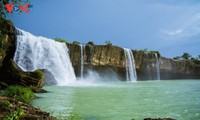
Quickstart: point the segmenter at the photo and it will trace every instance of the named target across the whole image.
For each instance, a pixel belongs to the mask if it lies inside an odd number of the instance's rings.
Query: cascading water
[[[83,79],[83,75],[84,67],[84,55],[85,45],[79,44],[79,45],[81,49],[80,53],[81,51],[81,57],[80,55],[81,59],[79,60],[81,60],[80,69],[80,75],[81,79]]]
[[[43,37],[38,37],[31,34],[22,30],[18,30],[23,34],[17,36],[17,45],[14,60],[19,67],[24,71],[33,71],[39,69],[45,69],[49,71],[54,77],[57,83],[57,85],[66,85],[72,82],[76,81],[75,73],[70,60],[67,46],[63,43],[55,42],[54,40]]]
[[[126,48],[124,48],[124,51],[126,63],[126,75],[127,81],[136,81],[137,80],[137,76],[136,72],[135,63],[134,57],[131,50]]]
[[[157,53],[155,53],[156,63],[156,80],[160,80],[160,66],[158,58]]]

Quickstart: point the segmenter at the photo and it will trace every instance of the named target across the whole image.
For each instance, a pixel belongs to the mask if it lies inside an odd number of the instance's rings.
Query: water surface
[[[37,95],[37,96],[42,97],[33,101],[33,105],[47,111],[52,113],[55,116],[64,117],[73,114],[80,116],[84,120],[129,120],[133,119],[137,120],[141,120],[148,117],[157,118],[167,117],[174,118],[178,120],[195,120],[200,119],[200,81],[196,80],[176,80],[171,81],[155,81],[133,82],[121,82],[99,83],[86,83],[76,84],[69,86],[47,86],[43,88],[51,92]]]

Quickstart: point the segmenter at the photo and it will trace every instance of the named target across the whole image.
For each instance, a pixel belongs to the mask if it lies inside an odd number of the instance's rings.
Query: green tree
[[[113,46],[112,45],[111,41],[106,41],[105,44],[109,46]]]
[[[182,58],[179,56],[177,56],[172,59],[176,60],[180,60]]]
[[[88,43],[86,44],[90,45],[94,45],[94,42],[92,41],[88,41]]]
[[[193,57],[188,53],[187,52],[183,53],[183,55],[181,57],[186,60],[189,60],[190,57]]]

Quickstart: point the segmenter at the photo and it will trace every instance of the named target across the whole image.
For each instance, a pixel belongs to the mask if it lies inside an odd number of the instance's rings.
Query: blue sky
[[[59,37],[67,40],[71,42],[76,40],[82,43],[86,43],[90,40],[97,44],[103,44],[109,40],[115,45],[133,49],[138,49],[159,50],[162,56],[169,57],[179,56],[186,52],[190,53],[194,57],[200,54],[200,0],[58,0],[34,0],[30,0],[33,6],[33,10],[29,13],[13,14],[8,16],[18,28],[23,29],[36,35],[43,36],[50,38],[54,38]]]

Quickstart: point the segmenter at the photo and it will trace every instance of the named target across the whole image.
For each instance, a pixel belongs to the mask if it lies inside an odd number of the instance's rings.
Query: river
[[[127,82],[77,82],[76,84],[72,84],[68,86],[45,86],[44,89],[50,92],[45,93],[35,94],[41,98],[36,99],[32,102],[33,106],[38,107],[51,113],[56,116],[60,119],[68,118],[86,120],[130,120],[132,119],[137,120],[141,120],[148,117],[155,118],[164,118],[168,117],[177,119],[178,120],[195,120],[200,119],[200,80],[166,80],[164,81],[149,81]]]

